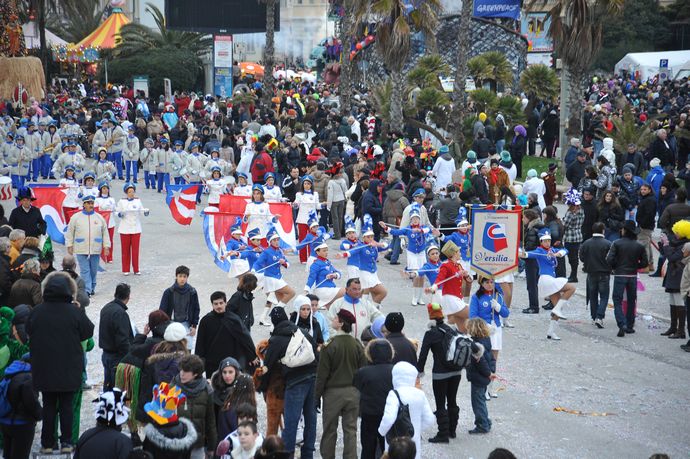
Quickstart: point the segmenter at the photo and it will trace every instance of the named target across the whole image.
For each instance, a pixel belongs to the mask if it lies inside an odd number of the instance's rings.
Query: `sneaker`
[[[417,304],[421,306],[425,306],[426,304],[426,302],[421,299],[419,299],[417,303]]]
[[[596,319],[594,322],[594,324],[597,328],[602,329],[604,328],[603,321],[602,319]]]
[[[60,453],[66,454],[70,454],[74,452],[74,446],[68,443],[63,443],[61,444]]]
[[[124,272],[123,274],[124,276],[128,276],[131,274],[128,272]]]
[[[137,276],[141,275],[141,272],[138,271],[133,274]]]
[[[547,335],[547,339],[554,341],[559,341],[562,339],[559,337],[554,333]]]
[[[54,450],[52,447],[43,447],[39,449],[40,454],[53,454]]]

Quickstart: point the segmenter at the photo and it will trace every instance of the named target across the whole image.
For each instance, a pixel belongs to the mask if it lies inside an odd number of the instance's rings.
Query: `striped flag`
[[[170,209],[173,219],[181,225],[190,225],[196,210],[196,195],[200,185],[196,184],[191,185],[169,185],[167,188],[166,202]]]

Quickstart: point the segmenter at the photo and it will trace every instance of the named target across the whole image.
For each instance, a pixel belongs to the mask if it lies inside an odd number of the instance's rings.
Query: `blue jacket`
[[[656,166],[650,170],[646,178],[646,182],[650,184],[658,200],[659,192],[663,179],[666,174],[664,170],[661,166]]]
[[[438,275],[440,267],[442,263],[440,261],[435,264],[428,261],[420,269],[421,272],[418,274],[422,277],[426,277],[429,281],[430,285],[433,285]],[[438,288],[441,290],[443,286],[442,285]]]
[[[252,270],[257,273],[260,273],[267,277],[278,279],[282,279],[281,264],[277,263],[280,260],[287,260],[282,250],[283,249],[276,249],[270,246],[264,250],[254,264]]]
[[[341,276],[341,273],[333,267],[332,263],[328,259],[317,257],[310,267],[308,278],[305,285],[305,289],[311,290],[317,288],[335,288],[336,286],[333,279],[326,279],[327,275],[335,273],[338,280]]]
[[[377,193],[377,188],[380,182],[377,180],[372,180],[366,193],[364,193],[361,199],[361,211],[362,215],[369,214],[374,222],[375,223],[381,220],[382,215],[383,205],[381,200]]]
[[[365,271],[371,273],[377,273],[377,261],[379,252],[382,252],[388,250],[388,246],[383,248],[367,246],[368,247],[355,251],[359,252],[358,261],[358,267],[361,271]]]
[[[227,241],[226,242],[226,249],[229,251],[239,251],[241,246],[246,248],[246,244],[241,240],[235,239],[236,238],[232,238]]]
[[[408,245],[407,250],[415,254],[424,252],[426,245],[426,234],[430,233],[430,228],[427,226],[422,226],[418,228],[422,231],[416,232],[410,226],[397,229],[394,228],[389,231],[394,236],[405,236],[408,240]]]
[[[500,312],[495,312],[491,304],[492,296],[485,293],[480,298],[475,294],[471,296],[469,317],[471,318],[479,317],[486,321],[489,324],[494,323],[498,327],[502,327],[500,317],[505,318],[509,316],[509,310],[506,306],[502,295],[496,295],[495,299],[498,301],[501,306]]]
[[[361,241],[357,240],[353,242],[348,239],[346,239],[341,242],[340,246],[340,250],[349,251],[347,258],[347,266],[359,266],[359,253],[361,250],[350,251],[352,249],[360,247],[364,244]]]
[[[451,241],[459,247],[462,260],[465,261],[470,261],[470,235],[469,231],[466,233],[461,233],[460,231],[456,231],[450,235],[443,237],[442,240],[445,243]]]
[[[551,247],[548,251],[540,246],[535,249],[535,250],[527,252],[527,258],[536,259],[539,266],[539,275],[548,275],[556,278],[555,269],[558,263],[557,258],[555,257],[549,257],[546,255],[550,252],[554,254],[559,253],[564,253],[564,255],[568,253],[567,249],[563,249],[555,250]]]
[[[253,247],[249,247],[244,250],[240,252],[238,258],[247,260],[249,266],[251,270],[263,252],[255,252]]]
[[[320,244],[320,240],[317,243],[318,237],[311,232],[308,232],[307,234],[297,247],[298,250],[308,245],[310,255],[316,257],[316,246]]]

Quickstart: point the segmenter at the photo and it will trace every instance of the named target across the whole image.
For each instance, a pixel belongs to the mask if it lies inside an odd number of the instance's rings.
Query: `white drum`
[[[9,219],[10,214],[13,209],[16,208],[16,202],[13,193],[12,189],[11,178],[6,176],[0,176],[0,204],[4,209],[5,213],[5,217]]]

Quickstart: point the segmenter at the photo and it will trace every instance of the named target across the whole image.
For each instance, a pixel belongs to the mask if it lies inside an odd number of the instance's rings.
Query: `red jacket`
[[[451,279],[441,285],[443,295],[452,295],[463,299],[462,288],[463,280],[465,273],[460,264],[458,264],[450,260],[448,260],[442,264],[439,269],[439,273],[434,284],[438,285],[445,280],[451,278]]]
[[[273,160],[271,156],[263,151],[258,154],[258,156],[252,159],[250,171],[252,176],[253,183],[264,183],[264,175],[269,172],[275,172],[273,164]]]

